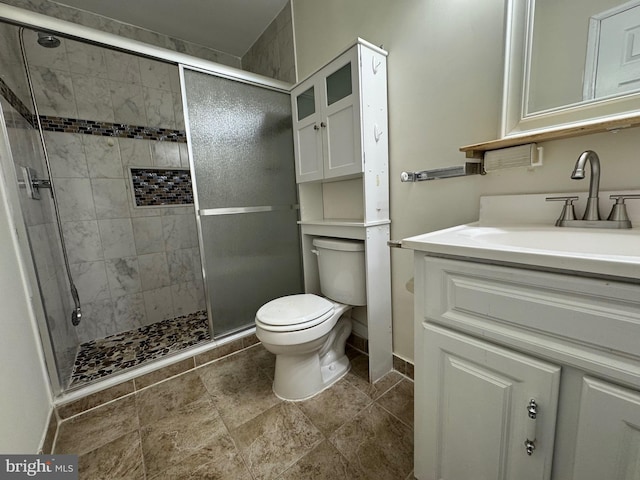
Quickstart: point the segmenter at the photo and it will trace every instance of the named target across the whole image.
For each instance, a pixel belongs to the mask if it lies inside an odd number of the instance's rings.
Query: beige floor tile
[[[78,400],[62,405],[57,408],[57,412],[61,419],[65,419],[106,403],[134,392],[134,382],[130,380],[82,398]]]
[[[346,380],[369,396],[372,400],[376,399],[402,380],[404,377],[394,370],[390,372],[374,384],[370,384],[368,380],[368,358],[363,355],[351,360],[352,368],[346,376]]]
[[[136,405],[141,425],[146,425],[154,422],[162,418],[177,409],[208,396],[206,389],[199,376],[194,372],[187,373],[142,390],[136,394]]]
[[[219,392],[224,393],[238,391],[244,385],[254,382],[263,376],[263,372],[257,367],[253,352],[256,347],[252,347],[201,367],[196,370],[207,389],[210,393]]]
[[[327,441],[323,441],[308,454],[287,470],[277,480],[369,480],[351,467],[343,456]]]
[[[381,406],[404,422],[408,427],[413,428],[414,422],[414,383],[406,379],[404,379],[380,397],[376,402]]]
[[[145,480],[145,475],[140,440],[138,431],[136,430],[79,457],[79,478],[94,480]]]
[[[141,427],[141,439],[147,477],[151,478],[164,472],[174,465],[185,460],[195,454],[207,457],[211,461],[235,451],[233,441],[219,415],[208,398],[203,398],[175,410],[170,414],[151,424]]]
[[[194,358],[189,358],[141,376],[135,378],[135,387],[137,391],[154,384],[178,375],[193,369],[195,365]]]
[[[230,450],[221,456],[218,456],[212,460],[209,452],[200,452],[190,456],[153,477],[149,477],[150,480],[253,480],[252,477],[240,456],[237,452]]]
[[[367,395],[344,379],[342,379],[328,389],[308,400],[295,403],[323,434],[328,435],[354,417],[372,401]]]
[[[243,339],[237,339],[197,355],[194,358],[197,366],[200,366],[236,352],[243,349]]]
[[[222,392],[218,390],[214,390],[211,395],[212,400],[214,405],[219,412],[226,425],[230,430],[239,426],[281,402],[281,400],[273,394],[272,387],[272,381],[266,374],[262,373],[257,379],[249,383],[239,385],[238,388],[227,392]]]
[[[299,409],[289,402],[283,402],[231,431],[239,450],[247,466],[256,480],[274,479],[310,451],[323,440],[322,434],[302,413]]]
[[[340,453],[347,458],[349,464],[367,478],[379,480],[396,480],[406,478],[413,468],[413,430],[408,427],[386,411],[374,403],[359,414],[351,421],[344,425],[330,436],[329,440]]]
[[[129,396],[68,419],[60,424],[57,438],[53,453],[83,454],[91,451],[137,429],[139,425],[133,396]]]
[[[269,378],[273,379],[275,370],[276,356],[268,351],[261,344],[255,346],[250,349],[251,357],[255,363],[257,367],[264,371],[269,377]]]

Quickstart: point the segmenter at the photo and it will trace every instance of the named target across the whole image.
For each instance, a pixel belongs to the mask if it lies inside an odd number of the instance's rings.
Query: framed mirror
[[[509,0],[507,16],[504,98],[501,132],[503,138],[547,132],[609,122],[619,125],[625,120],[640,117],[640,0],[625,1],[617,0]]]

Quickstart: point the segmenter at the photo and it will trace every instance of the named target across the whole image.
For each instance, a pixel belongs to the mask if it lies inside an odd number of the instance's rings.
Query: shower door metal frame
[[[208,282],[206,268],[206,253],[204,246],[203,230],[201,221],[201,217],[255,213],[288,210],[300,210],[299,203],[288,205],[273,205],[242,207],[229,207],[200,209],[200,200],[198,195],[194,156],[191,142],[187,142],[190,170],[192,174],[192,184],[201,262],[204,287],[205,292],[208,292]],[[211,75],[255,86],[290,95],[290,85],[287,89],[255,81],[255,78],[240,78],[219,72],[214,72],[184,64],[179,64],[179,70],[186,136],[191,139],[190,125],[184,74],[185,69],[195,72]],[[241,326],[234,330],[225,332],[221,336],[216,336],[213,321],[211,297],[207,293],[206,300],[209,327],[212,339],[216,339],[231,335],[240,331],[247,330],[247,326]],[[302,272],[302,257],[300,259]],[[304,284],[303,278],[300,283]]]

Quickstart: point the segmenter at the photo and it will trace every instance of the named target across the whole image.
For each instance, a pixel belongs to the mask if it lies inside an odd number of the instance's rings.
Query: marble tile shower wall
[[[140,208],[133,206],[129,166],[188,167],[186,143],[123,138],[47,131],[45,135],[71,268],[84,309],[84,319],[77,329],[80,341],[84,342],[204,309],[205,304],[194,211],[193,206]],[[33,37],[25,40],[40,115],[44,115],[176,129],[184,129],[178,70],[174,66],[65,39],[59,48],[53,50],[40,48]]]
[[[65,5],[48,0],[0,0],[1,3],[10,5],[74,23],[142,42],[234,67],[240,68],[240,59],[232,55],[196,44],[140,28],[133,25],[119,22],[106,17],[77,8]]]
[[[288,2],[278,15],[242,58],[242,69],[290,83],[296,83],[295,60],[293,41],[293,31],[290,1]]]
[[[145,126],[163,127],[183,130],[184,126],[178,69],[173,65],[62,38],[61,46],[54,49],[44,48],[37,44],[36,32],[25,31],[25,46],[36,97],[36,101],[40,115],[53,116]]]
[[[69,320],[71,309],[68,284],[66,279],[61,247],[56,228],[52,198],[45,190],[40,201],[28,198],[24,190],[20,189],[20,207],[26,226],[33,259],[46,315],[46,320],[52,339],[57,360],[57,364],[61,377],[69,377],[72,369],[78,341],[76,333]],[[14,163],[13,168],[19,172],[20,166],[32,167],[41,175],[46,170],[37,132],[18,111],[13,108],[4,98],[0,98]],[[23,63],[21,58],[16,27],[0,23],[0,41],[3,46],[0,50],[0,76],[6,87],[26,105],[30,104],[29,96]],[[8,165],[2,165],[3,170],[10,169]]]

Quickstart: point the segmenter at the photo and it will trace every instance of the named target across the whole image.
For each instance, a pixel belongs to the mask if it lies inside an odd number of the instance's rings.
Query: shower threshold
[[[199,311],[186,315],[161,321],[156,323],[81,344],[75,359],[73,372],[71,376],[69,387],[73,388],[137,366],[151,360],[157,359],[205,341],[210,340],[210,335],[206,311]]]

